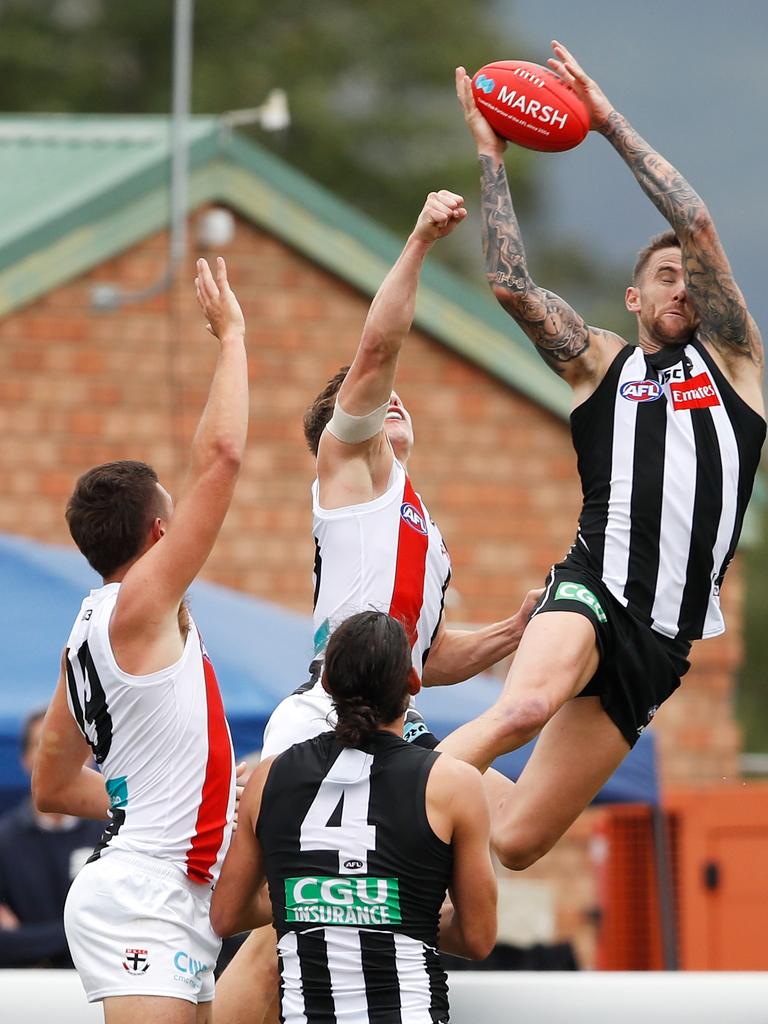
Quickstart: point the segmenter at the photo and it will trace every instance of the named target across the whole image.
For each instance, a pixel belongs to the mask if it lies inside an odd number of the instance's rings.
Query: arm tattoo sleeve
[[[530,277],[519,227],[513,208],[503,163],[495,167],[490,157],[484,155],[480,157],[481,171],[482,229],[486,276],[501,304],[528,334],[547,363],[558,372],[563,372],[564,364],[582,355],[589,348],[589,329],[584,322],[566,302],[553,293],[537,286]]]
[[[683,267],[687,290],[692,306],[701,320],[700,335],[715,344],[750,355],[753,359],[762,358],[759,341],[751,327],[745,303],[734,280],[726,255],[718,239],[704,202],[678,171],[646,142],[619,112],[612,111],[602,132],[631,169],[641,187],[675,231],[681,243]],[[706,224],[709,230],[696,230]]]
[[[616,111],[612,111],[602,131],[604,135],[626,162],[644,191],[677,233],[684,237],[693,230],[697,216],[706,213],[706,208],[702,200],[677,170],[662,157],[636,132],[625,118]]]

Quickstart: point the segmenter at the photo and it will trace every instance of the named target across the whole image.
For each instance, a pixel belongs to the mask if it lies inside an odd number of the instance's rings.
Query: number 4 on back
[[[300,847],[302,851],[328,850],[338,852],[340,874],[367,874],[367,855],[376,845],[376,827],[367,822],[370,798],[370,773],[374,755],[355,749],[344,748],[321,783],[318,791],[302,823],[300,834]],[[335,825],[328,824],[341,803],[340,823]]]

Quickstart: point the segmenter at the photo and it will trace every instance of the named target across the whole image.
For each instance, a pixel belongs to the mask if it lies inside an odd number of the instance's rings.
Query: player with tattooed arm
[[[565,301],[531,279],[501,157],[506,146],[476,109],[465,69],[456,69],[456,88],[481,164],[482,213],[486,276],[497,300],[527,334],[543,358],[573,389],[571,427],[584,497],[575,541],[565,559],[551,569],[544,593],[523,638],[500,699],[485,715],[449,736],[440,747],[484,770],[496,757],[542,734],[514,792],[492,809],[495,846],[510,867],[524,868],[548,851],[603,785],[687,671],[691,642],[723,632],[719,590],[737,543],[766,431],[761,383],[764,360],[760,334],[739,291],[707,206],[680,174],[639,135],[562,45],[555,41],[549,66],[572,86],[589,111],[591,130],[603,136],[623,159],[645,193],[671,226],[640,251],[624,301],[637,320],[637,345],[587,324]]]

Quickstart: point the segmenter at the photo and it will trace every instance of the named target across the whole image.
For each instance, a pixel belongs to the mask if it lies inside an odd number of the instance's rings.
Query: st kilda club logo
[[[148,950],[144,949],[130,948],[125,950],[125,958],[123,961],[123,967],[128,973],[136,975],[145,973],[149,968]]]

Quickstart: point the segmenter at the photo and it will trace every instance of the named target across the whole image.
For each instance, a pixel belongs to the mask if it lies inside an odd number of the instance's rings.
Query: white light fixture
[[[280,88],[275,88],[270,91],[264,103],[257,107],[230,111],[222,115],[222,119],[229,129],[251,124],[258,124],[265,131],[271,132],[285,130],[290,126],[291,120],[286,91]]]
[[[203,249],[214,249],[219,250],[231,244],[234,238],[235,230],[235,219],[231,211],[222,207],[217,207],[206,210],[197,220],[195,226],[195,233],[198,246]]]

